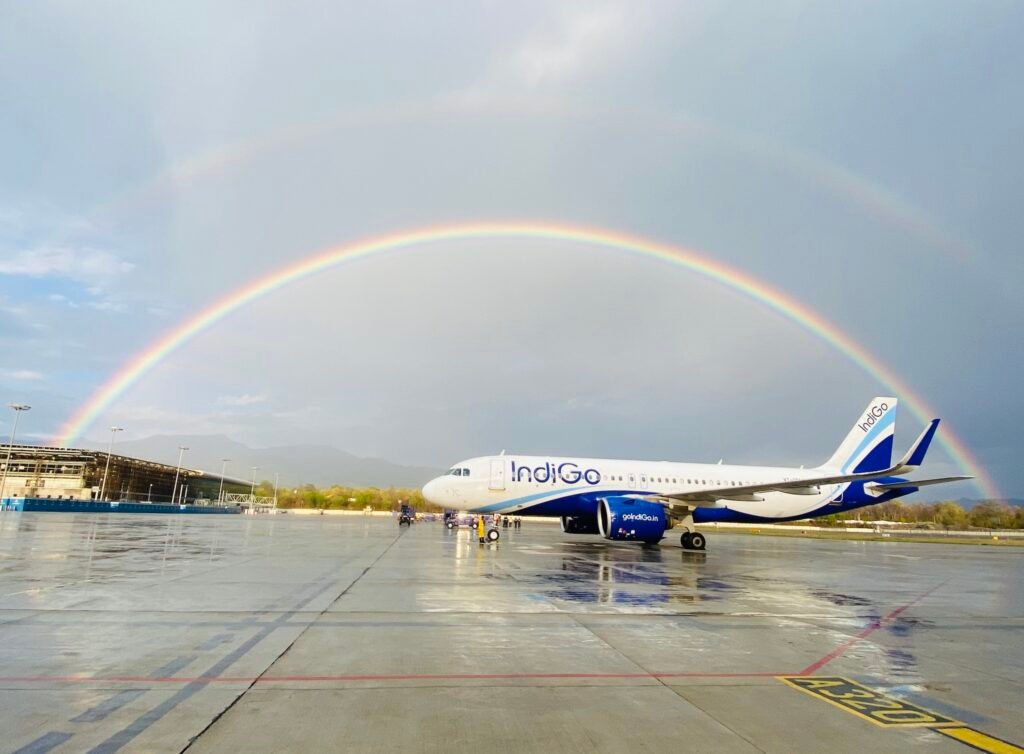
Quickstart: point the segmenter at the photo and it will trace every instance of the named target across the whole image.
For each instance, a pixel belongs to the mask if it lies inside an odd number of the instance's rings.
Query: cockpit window
[[[469,468],[462,468],[461,471],[462,476],[466,476],[467,478],[470,474]]]

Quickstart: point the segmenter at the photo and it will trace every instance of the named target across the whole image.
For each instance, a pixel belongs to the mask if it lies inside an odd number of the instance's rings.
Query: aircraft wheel
[[[683,549],[692,549],[691,540],[693,535],[689,532],[684,532],[681,536],[680,542]]]
[[[500,531],[496,528],[490,528],[487,533],[487,540],[490,542],[497,542],[500,537]]]
[[[706,547],[706,538],[700,532],[695,532],[690,535],[690,546],[693,550],[704,551]]]

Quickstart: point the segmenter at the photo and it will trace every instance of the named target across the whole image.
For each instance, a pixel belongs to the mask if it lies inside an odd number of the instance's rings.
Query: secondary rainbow
[[[285,286],[345,262],[377,254],[404,250],[421,245],[467,239],[512,238],[566,241],[623,251],[671,263],[716,281],[763,304],[823,339],[900,397],[915,417],[924,422],[936,415],[926,402],[866,349],[818,313],[759,279],[690,249],[606,229],[534,222],[481,222],[427,227],[371,238],[318,251],[297,262],[274,271],[238,289],[181,322],[131,358],[74,412],[53,440],[56,446],[67,446],[76,440],[130,387],[182,345],[247,304]],[[986,498],[1001,498],[998,488],[966,445],[945,426],[939,439],[953,460],[973,477]]]

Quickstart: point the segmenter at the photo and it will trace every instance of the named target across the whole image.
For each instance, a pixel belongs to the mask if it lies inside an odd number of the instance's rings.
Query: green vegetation
[[[337,485],[326,488],[318,488],[313,485],[304,485],[297,488],[291,487],[287,488],[281,487],[278,491],[278,507],[287,509],[302,508],[333,510],[352,510],[361,511],[369,507],[374,510],[397,510],[402,503],[408,504],[418,511],[427,512],[436,512],[442,510],[424,500],[420,490],[396,488],[381,489],[377,488],[356,488]],[[263,481],[256,487],[257,496],[272,497],[274,493],[272,481]]]
[[[846,526],[849,521],[855,518],[863,522],[882,521],[906,524],[913,528],[925,528],[946,530],[955,529],[1024,529],[1024,507],[1010,505],[995,501],[986,501],[978,504],[968,511],[955,502],[947,501],[932,503],[915,503],[905,504],[897,500],[816,519],[813,525],[822,526]]]

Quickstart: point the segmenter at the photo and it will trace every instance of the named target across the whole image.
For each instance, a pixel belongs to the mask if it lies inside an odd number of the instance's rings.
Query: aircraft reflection
[[[561,555],[558,569],[537,572],[536,577],[550,586],[542,591],[545,597],[572,602],[630,607],[660,607],[683,604],[691,606],[695,603],[719,599],[722,591],[736,588],[702,574],[700,569],[706,562],[706,553],[680,551],[668,548],[642,547],[621,548],[579,543],[571,545]]]

